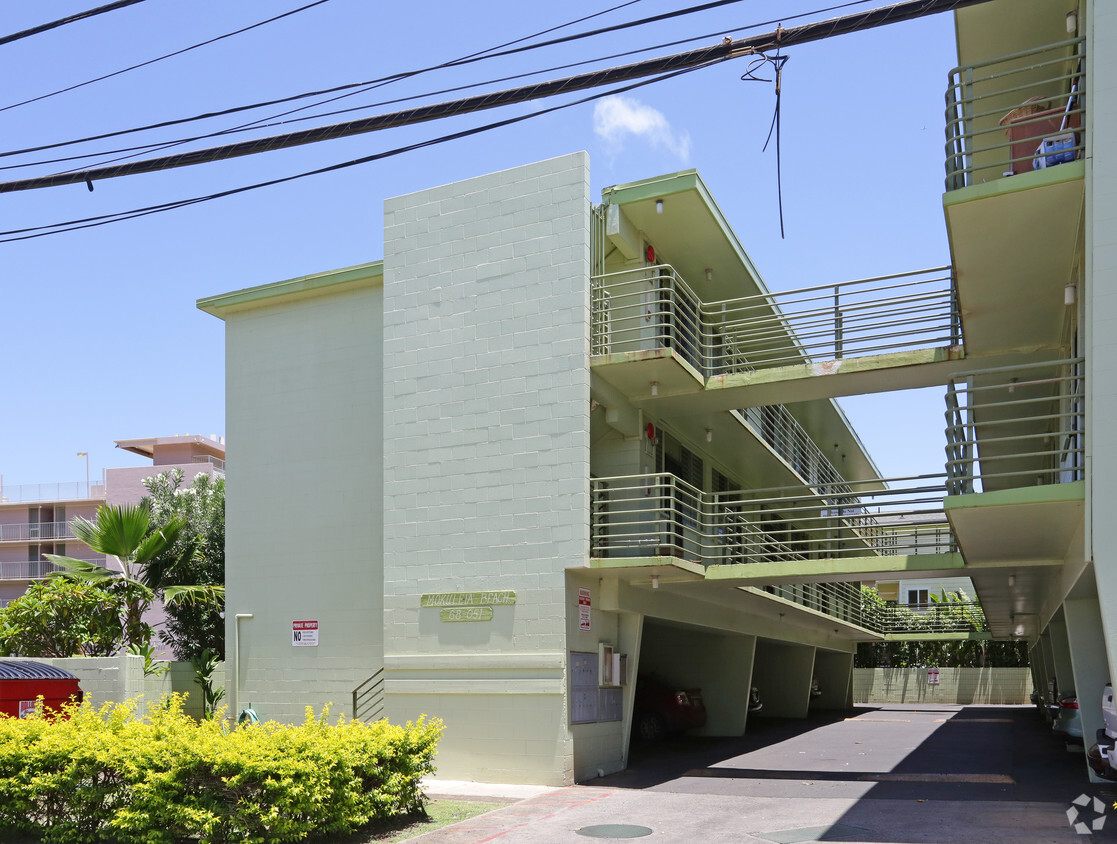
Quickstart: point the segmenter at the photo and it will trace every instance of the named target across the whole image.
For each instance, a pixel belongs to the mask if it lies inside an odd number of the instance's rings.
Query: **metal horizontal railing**
[[[52,573],[63,569],[48,560],[41,559],[32,561],[0,561],[0,580],[28,580],[48,577]],[[105,557],[85,560],[85,561],[105,566]]]
[[[14,524],[0,524],[0,541],[32,541],[66,539],[75,538],[69,523],[65,521],[57,522],[20,523]]]
[[[948,267],[703,303],[677,271],[667,264],[594,276],[593,282],[592,353],[600,355],[670,348],[703,378],[813,361],[857,357],[888,352],[958,345],[961,335],[952,274]]]
[[[1084,478],[1085,419],[1084,358],[1073,358],[1027,365],[960,373],[951,380],[946,395],[946,456],[947,488],[951,495],[1078,481]]]
[[[225,460],[223,459],[207,455],[192,455],[192,463],[205,463],[212,464],[218,471],[225,472]]]
[[[946,97],[946,191],[1085,158],[1085,38],[1076,38],[956,68],[950,72]]]
[[[885,634],[948,633],[987,632],[989,628],[983,611],[979,603],[970,601],[948,601],[920,604],[896,605],[889,604],[883,607],[869,607],[866,611],[866,626]]]
[[[14,503],[59,500],[73,500],[93,498],[100,498],[103,494],[103,487],[100,483],[90,484],[84,481],[37,484],[7,485],[0,484],[0,503]]]
[[[886,556],[953,552],[957,549],[942,507],[945,490],[941,475],[895,479],[887,489],[881,481],[849,482],[805,490],[801,487],[705,493],[667,473],[591,479],[591,557],[673,556],[708,565],[761,563],[873,556]]]
[[[770,405],[740,409],[738,413],[755,435],[769,445],[799,476],[807,484],[814,487],[821,485],[837,485],[845,482],[842,476],[791,412],[784,405]]]

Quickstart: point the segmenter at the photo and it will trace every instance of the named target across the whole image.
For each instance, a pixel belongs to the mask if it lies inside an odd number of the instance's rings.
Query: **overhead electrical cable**
[[[5,36],[0,36],[0,45],[2,45],[35,35],[88,18],[140,3],[146,0],[117,0],[115,2],[81,12],[47,23]]]
[[[458,62],[477,57],[557,31],[618,10],[644,0],[626,0],[618,5],[506,42],[401,76],[389,78],[374,84],[320,101],[261,118],[191,139],[182,139],[156,143],[140,148],[142,151],[125,151],[131,154],[99,162],[100,166],[137,157],[141,154],[160,151],[178,146],[208,137],[216,137],[241,131],[249,131],[271,125],[280,118],[315,108],[369,91],[423,73],[453,66]],[[99,155],[108,155],[113,153],[102,153]],[[311,119],[320,119],[321,115]]]
[[[0,107],[1,112],[36,102],[142,68],[156,63],[243,33],[328,2],[330,0],[317,0],[303,6],[242,28],[178,50],[98,77],[9,105]]]
[[[381,83],[409,77],[448,66],[444,63],[413,71],[403,72],[362,82],[353,83],[230,108],[71,140],[0,152],[0,158],[14,156],[100,140],[214,118],[312,97],[358,88],[370,88]],[[576,67],[601,61],[607,61],[698,41],[724,34],[726,29],[676,40],[546,69],[492,80],[493,83]],[[802,18],[869,3],[873,0],[852,0],[847,2],[791,16],[730,28],[734,32],[745,32],[765,26],[771,26],[784,21]],[[386,104],[477,87],[485,83],[476,83],[429,94],[422,94],[396,100],[388,100]],[[198,136],[192,140],[216,137],[231,130],[225,129]],[[154,149],[160,142],[153,142],[133,149]],[[76,156],[81,158],[114,152]],[[368,108],[376,107],[380,104],[370,104]]]
[[[595,93],[577,100],[445,135],[352,160],[304,172],[210,194],[126,211],[40,226],[4,231],[0,231],[0,243],[29,239],[108,224],[167,211],[263,188],[344,169],[482,133],[606,97],[626,92],[699,70],[709,65],[696,65],[605,91]],[[715,64],[726,59],[718,59],[709,64]]]
[[[904,2],[822,22],[806,24],[737,40],[727,38],[718,45],[498,92],[279,135],[167,156],[96,168],[0,183],[0,193],[80,183],[91,185],[93,181],[199,164],[419,123],[642,78],[795,45],[978,4],[990,0],[910,0]]]

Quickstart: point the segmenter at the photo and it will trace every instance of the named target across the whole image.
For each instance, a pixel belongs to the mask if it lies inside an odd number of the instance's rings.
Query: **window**
[[[919,604],[925,604],[929,603],[929,594],[927,589],[910,589],[908,592],[908,605]]]

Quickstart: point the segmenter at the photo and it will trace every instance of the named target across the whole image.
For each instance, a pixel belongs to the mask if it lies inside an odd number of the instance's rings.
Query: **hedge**
[[[47,842],[174,842],[188,839],[203,842],[280,842],[301,840],[311,834],[345,834],[372,821],[423,810],[420,779],[433,771],[432,761],[442,728],[441,721],[420,721],[402,726],[341,720],[338,724],[327,724],[328,710],[316,719],[310,709],[301,727],[270,722],[239,726],[228,732],[220,720],[196,721],[182,713],[182,697],[172,695],[138,718],[135,703],[69,706],[64,717],[0,718],[0,832],[37,835]]]

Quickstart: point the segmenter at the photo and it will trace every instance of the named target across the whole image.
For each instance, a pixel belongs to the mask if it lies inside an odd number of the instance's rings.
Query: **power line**
[[[989,0],[910,0],[904,2],[822,22],[812,23],[737,40],[727,38],[719,45],[498,92],[269,137],[123,164],[0,183],[0,193],[87,182],[91,187],[93,181],[205,163],[408,125],[662,74],[778,48],[783,48],[981,3]]]
[[[58,20],[5,36],[0,36],[0,45],[6,44],[81,20],[116,10],[143,2],[145,0],[118,0],[115,2],[74,14]]]
[[[445,135],[352,160],[304,172],[210,194],[116,213],[85,218],[47,225],[0,232],[0,243],[24,240],[104,225],[189,206],[254,190],[340,170],[482,133],[613,95],[626,92],[699,70],[708,65],[697,65],[648,79],[643,79],[628,85],[592,94],[577,100]]]
[[[155,58],[88,80],[19,102],[0,107],[1,112],[36,102],[117,76],[182,54],[216,42],[251,30],[322,4],[330,0],[317,0],[308,4],[265,20]]]

